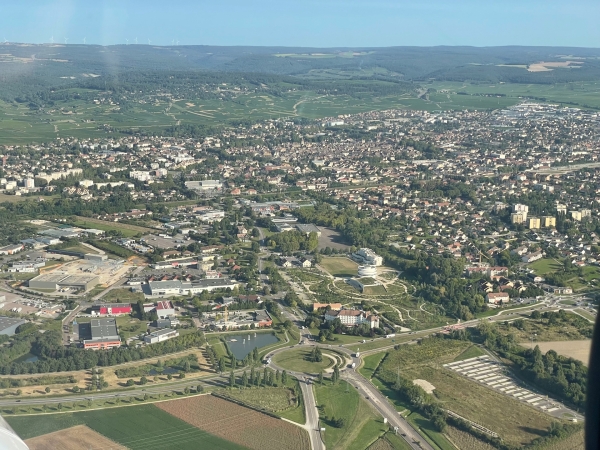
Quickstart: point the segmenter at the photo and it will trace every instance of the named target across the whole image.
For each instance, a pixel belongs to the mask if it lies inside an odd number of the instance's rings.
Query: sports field
[[[324,257],[319,265],[323,268],[329,273],[333,276],[344,277],[348,277],[357,276],[358,264],[348,258],[344,257]]]

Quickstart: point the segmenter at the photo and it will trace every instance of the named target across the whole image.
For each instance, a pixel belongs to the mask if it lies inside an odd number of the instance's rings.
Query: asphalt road
[[[312,450],[325,450],[325,446],[321,438],[319,423],[319,416],[312,385],[306,383],[301,381],[300,386],[303,396],[306,414],[306,428],[310,436],[311,446]]]

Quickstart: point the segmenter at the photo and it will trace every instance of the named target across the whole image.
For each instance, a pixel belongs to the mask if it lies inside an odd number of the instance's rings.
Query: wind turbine
[[[176,44],[175,43],[175,41],[173,38],[171,42],[172,42],[172,45]]]
[[[177,40],[176,43],[176,45],[179,45],[179,42],[181,41]]]
[[[68,38],[66,37],[64,38],[65,44],[68,44]]]
[[[86,37],[84,37],[83,39],[83,43],[85,46],[86,42]]]
[[[135,41],[136,46],[138,43],[138,39],[136,36]]]
[[[52,37],[51,35],[50,42],[53,43],[54,43],[53,35]]]
[[[6,38],[4,36],[4,44],[7,44],[8,42]]]
[[[126,39],[126,45],[129,45],[129,41],[130,40]]]
[[[151,41],[148,37],[147,41],[148,39],[148,45],[152,44],[151,43]]]

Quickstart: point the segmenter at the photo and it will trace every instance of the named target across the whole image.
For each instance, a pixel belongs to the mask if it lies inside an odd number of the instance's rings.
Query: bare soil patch
[[[413,379],[413,384],[418,386],[422,388],[426,393],[431,394],[432,394],[436,387],[432,385],[432,384],[425,380],[421,379],[415,379],[414,381]]]
[[[309,450],[310,444],[307,432],[301,428],[284,421],[266,415],[210,395],[205,395],[155,404],[157,407],[178,418],[198,428],[235,443],[256,450],[304,449]]]
[[[103,449],[126,450],[126,448],[96,432],[84,425],[80,425],[25,440],[30,450],[69,450],[92,449]]]
[[[591,346],[591,340],[577,340],[575,341],[565,341],[543,342],[538,342],[537,344],[542,352],[545,353],[549,350],[555,350],[558,354],[576,359],[587,365],[589,361]]]

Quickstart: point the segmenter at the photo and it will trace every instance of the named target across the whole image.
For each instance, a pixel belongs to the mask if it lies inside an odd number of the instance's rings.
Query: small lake
[[[227,344],[229,348],[237,360],[242,360],[251,352],[256,348],[261,348],[278,342],[278,338],[272,333],[259,333],[249,332],[251,333],[229,336],[226,338]]]
[[[28,353],[12,361],[17,363],[24,362],[28,363],[31,362],[35,362],[39,360],[38,356],[34,355],[30,353]]]

